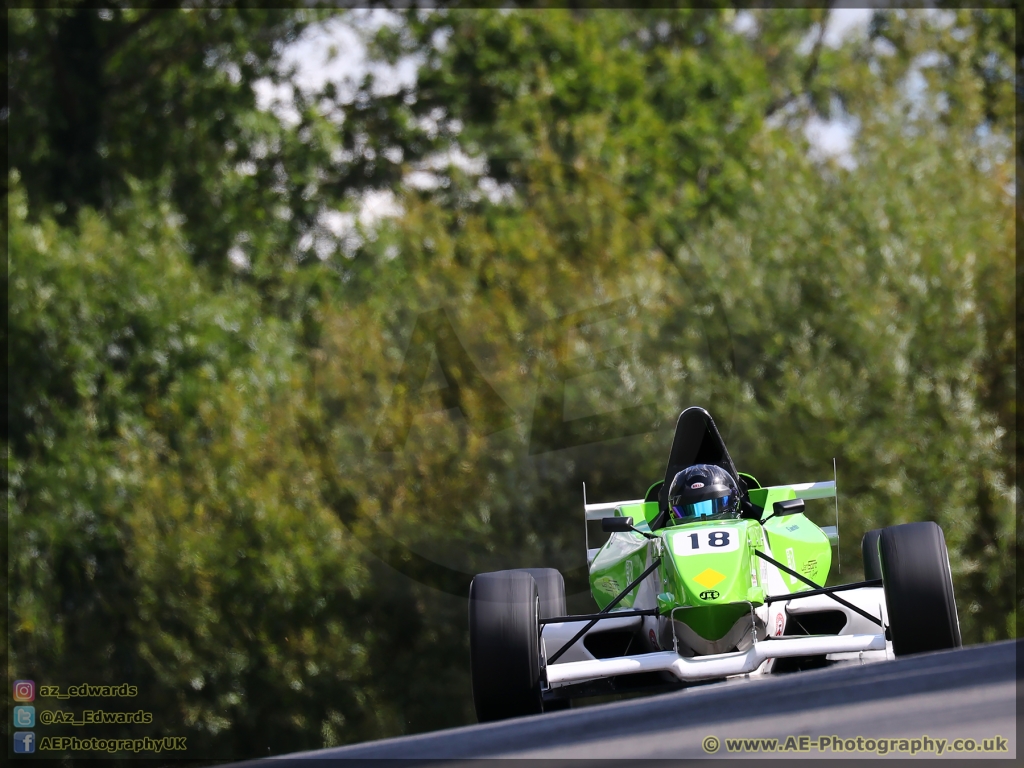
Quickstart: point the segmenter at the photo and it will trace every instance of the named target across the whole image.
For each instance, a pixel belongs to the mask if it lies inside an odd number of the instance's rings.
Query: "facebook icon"
[[[20,754],[35,753],[35,739],[34,732],[28,731],[14,732],[14,753]]]

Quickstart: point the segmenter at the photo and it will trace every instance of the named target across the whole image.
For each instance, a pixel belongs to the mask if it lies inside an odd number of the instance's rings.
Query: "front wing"
[[[764,663],[772,659],[814,656],[824,656],[833,661],[855,660],[872,661],[892,658],[891,645],[875,625],[823,595],[813,595],[801,598],[797,592],[791,599],[771,606],[761,606],[756,610],[764,624],[769,624],[770,612],[782,611],[792,617],[829,610],[845,613],[846,623],[839,635],[824,635],[769,637],[753,643],[747,650],[726,653],[687,657],[671,650],[659,651],[610,658],[596,659],[584,649],[582,639],[568,649],[559,663],[544,665],[546,682],[549,691],[579,683],[652,672],[668,672],[682,683],[763,672],[771,666]],[[584,622],[550,623],[544,627],[542,647],[544,658],[563,646],[583,626]],[[883,623],[888,623],[881,588],[867,587],[848,592],[845,596],[857,605],[879,615]],[[614,617],[614,612],[595,631],[640,629],[643,620],[638,616]]]
[[[664,651],[614,658],[554,664],[546,667],[547,684],[552,688],[585,681],[648,672],[670,672],[682,681],[692,681],[718,678],[755,672],[767,659],[886,650],[886,640],[883,634],[867,635],[812,636],[795,638],[766,639],[755,643],[747,651],[686,658],[673,651]]]

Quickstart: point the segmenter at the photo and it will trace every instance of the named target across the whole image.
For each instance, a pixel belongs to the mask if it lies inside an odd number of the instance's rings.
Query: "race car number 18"
[[[680,532],[673,537],[673,551],[678,556],[705,554],[713,554],[737,550],[739,546],[739,538],[736,532],[728,529],[719,529],[713,528],[688,533]]]

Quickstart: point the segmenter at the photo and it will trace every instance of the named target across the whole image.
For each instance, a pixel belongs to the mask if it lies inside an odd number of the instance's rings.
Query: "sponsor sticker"
[[[726,578],[723,574],[710,568],[709,567],[693,578],[694,581],[707,589],[712,589]]]
[[[797,567],[793,548],[786,548],[786,558],[788,567],[795,572]],[[791,585],[798,583],[798,579],[791,575],[789,575],[789,581]]]

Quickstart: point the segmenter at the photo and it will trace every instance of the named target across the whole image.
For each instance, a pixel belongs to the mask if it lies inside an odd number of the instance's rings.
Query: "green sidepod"
[[[782,517],[772,517],[765,522],[764,528],[774,559],[819,585],[824,585],[830,569],[832,553],[828,538],[822,530],[801,513]],[[768,489],[763,504],[767,515],[772,512],[774,503],[797,498],[792,487],[781,486]],[[800,592],[811,588],[798,579],[782,572],[781,577],[790,592]]]
[[[614,533],[600,550],[591,565],[590,574],[591,593],[602,610],[630,583],[641,574],[648,565],[649,543],[647,539],[636,533]],[[634,589],[617,604],[616,608],[633,608],[638,589]]]
[[[643,572],[650,562],[648,558],[648,540],[638,533],[619,533],[612,535],[598,553],[590,567],[590,580],[592,593],[600,608],[604,609],[623,589]],[[615,509],[614,516],[631,517],[635,527],[646,532],[650,532],[644,512],[657,512],[657,502],[644,504],[624,505]],[[616,607],[634,607],[637,590],[633,590]]]

